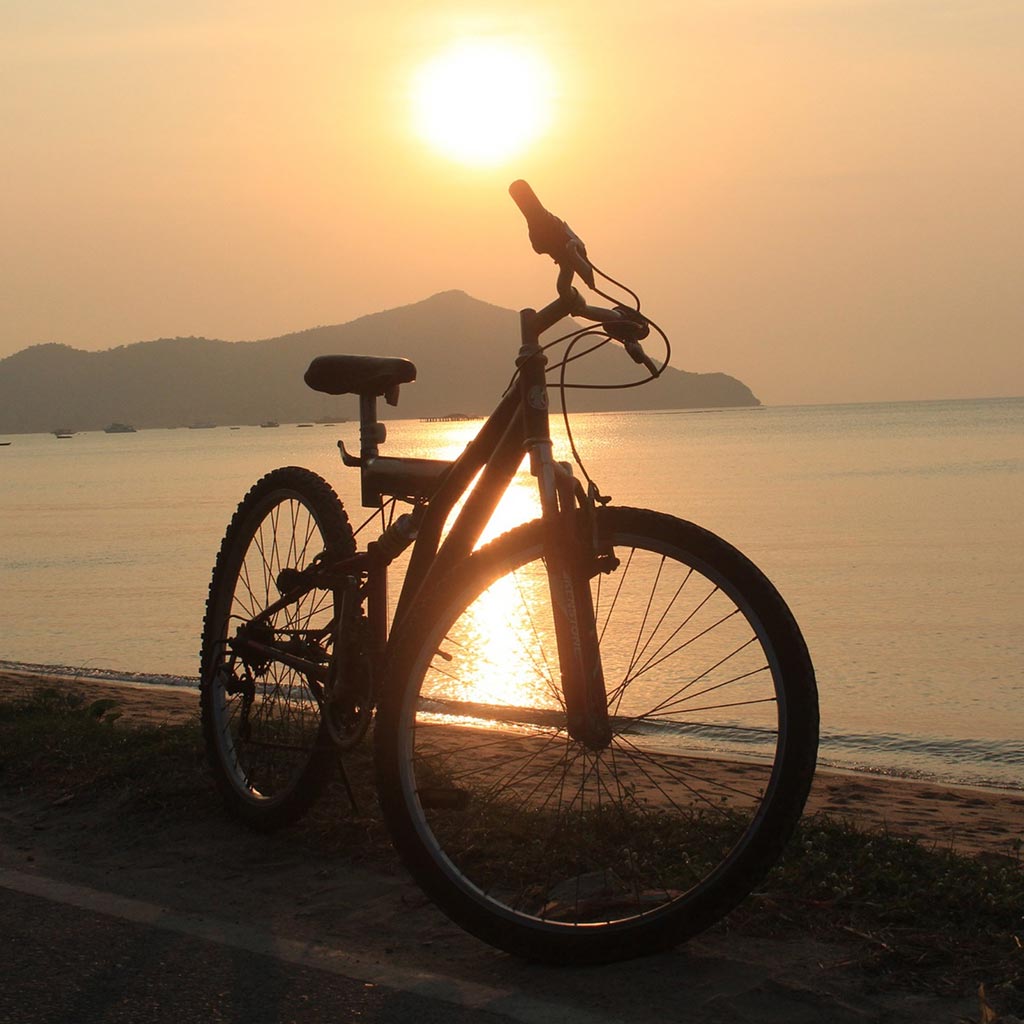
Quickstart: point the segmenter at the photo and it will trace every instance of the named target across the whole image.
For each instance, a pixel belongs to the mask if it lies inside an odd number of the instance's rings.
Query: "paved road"
[[[848,947],[795,936],[786,940],[742,935],[723,928],[665,954],[598,968],[557,969],[522,962],[485,947],[442,918],[408,880],[342,864],[332,877],[292,853],[286,840],[247,836],[223,826],[231,847],[206,842],[200,854],[166,841],[120,849],[113,863],[95,853],[110,845],[84,846],[89,829],[47,828],[50,816],[32,815],[36,827],[15,846],[0,841],[0,1024],[223,1024],[305,1024],[309,1022],[503,1022],[507,1024],[743,1024],[858,1024],[960,1021],[977,1005],[884,989],[858,969]],[[25,818],[0,814],[4,832]],[[74,861],[53,856],[57,848],[76,853]]]
[[[565,1008],[486,987],[461,984],[432,974],[389,969],[356,969],[342,954],[204,918],[179,915],[158,906],[16,872],[0,871],[0,1022],[8,1024],[129,1024],[213,1024],[238,1021],[247,1024],[339,1024],[344,1021],[476,1024],[510,1021],[509,1013],[500,1012],[503,1001],[513,1020],[573,1022],[574,1014]]]

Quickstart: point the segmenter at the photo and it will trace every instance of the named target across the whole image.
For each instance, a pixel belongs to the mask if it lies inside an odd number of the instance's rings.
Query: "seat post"
[[[376,458],[379,454],[378,446],[386,440],[386,428],[384,424],[378,421],[376,412],[377,402],[377,397],[371,394],[361,394],[359,398],[360,404],[360,453],[364,463],[368,459]]]
[[[370,394],[360,394],[360,454],[362,493],[362,504],[366,507],[381,507],[381,494],[370,482],[367,470],[379,456],[379,447],[386,439],[386,426],[377,420],[377,396]]]

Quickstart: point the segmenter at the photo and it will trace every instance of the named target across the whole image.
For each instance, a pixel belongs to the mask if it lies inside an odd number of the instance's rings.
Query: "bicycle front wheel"
[[[528,958],[559,962],[601,962],[653,952],[702,931],[737,905],[777,859],[804,806],[816,759],[818,712],[813,668],[797,624],[770,581],[736,549],[691,523],[641,509],[611,508],[597,511],[600,532],[612,540],[619,566],[591,582],[613,739],[604,749],[588,749],[568,735],[539,521],[522,526],[479,550],[416,604],[421,611],[404,629],[392,661],[375,735],[382,808],[397,847],[414,877],[448,915],[488,943]]]
[[[326,667],[333,654],[335,598],[333,591],[313,588],[266,619],[260,614],[281,597],[288,571],[305,569],[316,556],[327,550],[343,556],[354,552],[355,544],[348,518],[332,487],[316,474],[297,467],[285,467],[267,474],[250,489],[235,513],[221,545],[210,584],[201,651],[201,717],[208,760],[221,793],[230,809],[253,828],[272,829],[292,821],[310,805],[329,779],[335,753],[322,715],[323,689],[309,674],[273,658],[232,644],[242,628],[266,650],[281,650],[308,663]]]

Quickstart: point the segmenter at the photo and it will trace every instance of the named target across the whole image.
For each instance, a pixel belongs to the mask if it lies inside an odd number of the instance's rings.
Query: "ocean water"
[[[807,640],[817,672],[822,706],[822,764],[957,782],[1024,788],[1024,398],[691,412],[592,414],[573,417],[573,432],[590,474],[617,503],[652,507],[698,522],[738,546],[768,574],[792,608]],[[149,676],[194,677],[209,572],[228,518],[252,481],[277,465],[305,465],[331,480],[354,520],[370,514],[359,508],[357,472],[341,466],[335,443],[339,436],[356,449],[358,424],[332,426],[148,431],[133,434],[21,435],[0,450],[0,655],[5,662],[69,666]],[[480,424],[432,424],[391,421],[385,453],[453,458]],[[497,532],[535,513],[530,478],[524,474],[491,530]]]

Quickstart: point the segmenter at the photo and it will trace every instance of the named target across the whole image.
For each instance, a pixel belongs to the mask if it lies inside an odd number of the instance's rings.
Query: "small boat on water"
[[[108,434],[132,433],[136,433],[136,428],[129,424],[119,422],[115,422],[104,428],[104,432]]]
[[[13,443],[10,441],[0,441],[0,447],[7,446],[9,446]]]
[[[216,427],[216,423],[203,421],[204,422],[198,422],[190,425],[189,429],[212,429]]]
[[[72,437],[75,432],[67,428],[60,428],[52,432],[58,439],[66,439]]]
[[[280,426],[279,422],[274,420],[268,420],[261,423],[259,427],[266,428],[275,428]]]

